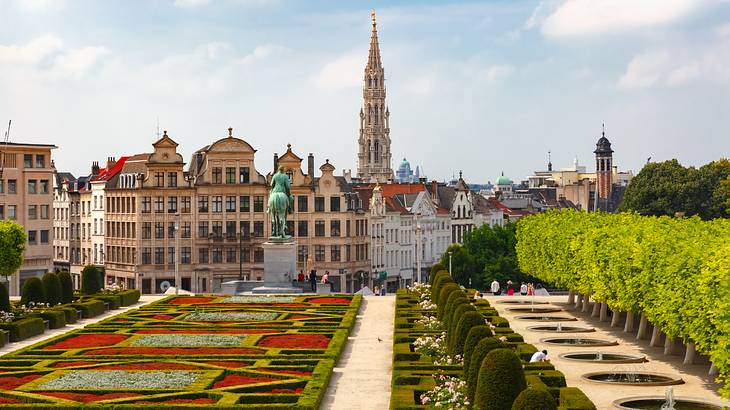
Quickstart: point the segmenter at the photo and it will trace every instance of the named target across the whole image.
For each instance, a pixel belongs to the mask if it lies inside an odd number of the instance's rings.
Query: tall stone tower
[[[613,150],[612,150],[610,141],[605,136],[605,127],[602,132],[602,136],[598,141],[596,145],[596,150],[594,151],[596,159],[596,188],[597,198],[601,200],[606,200],[610,197],[612,189],[612,169],[613,171],[612,156]]]
[[[381,61],[376,26],[376,18],[374,10],[371,14],[372,24],[370,47],[367,63],[364,72],[363,94],[364,102],[360,112],[360,130],[358,142],[359,146],[358,159],[358,175],[364,182],[379,182],[383,183],[393,178],[393,172],[391,166],[391,141],[389,135],[389,111],[385,102],[386,92],[384,80],[384,72]]]

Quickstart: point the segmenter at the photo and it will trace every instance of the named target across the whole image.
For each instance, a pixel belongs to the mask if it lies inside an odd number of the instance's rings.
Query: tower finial
[[[460,179],[462,179],[462,170],[460,170],[459,173]]]
[[[371,17],[373,28],[374,30],[376,26],[376,13],[374,9],[372,10],[371,11]]]
[[[548,171],[552,171],[551,153],[550,149],[548,152]]]
[[[229,137],[232,137],[232,134],[233,128],[231,127],[228,128]]]
[[[605,123],[602,123],[602,136],[606,137],[605,136]]]

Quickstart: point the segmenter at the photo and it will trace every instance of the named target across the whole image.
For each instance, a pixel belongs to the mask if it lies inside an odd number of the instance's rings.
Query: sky
[[[228,126],[257,150],[256,165],[260,173],[270,173],[273,153],[284,153],[288,142],[301,158],[312,152],[318,166],[328,158],[340,174],[344,168],[355,170],[362,82],[370,35],[370,11],[375,8],[387,89],[394,170],[405,156],[413,166],[420,165],[430,179],[447,180],[462,170],[467,182],[487,183],[502,173],[516,181],[545,168],[549,150],[555,168],[571,167],[575,158],[592,170],[595,145],[603,123],[614,150],[614,165],[637,173],[650,156],[653,162],[675,158],[685,165],[700,165],[730,154],[730,4],[728,0],[520,0],[480,1],[158,0],[85,1],[81,0],[0,0],[0,129],[12,118],[11,141],[56,144],[53,156],[58,170],[88,175],[92,161],[151,151],[159,129],[168,131],[187,161],[192,152],[227,135]]]

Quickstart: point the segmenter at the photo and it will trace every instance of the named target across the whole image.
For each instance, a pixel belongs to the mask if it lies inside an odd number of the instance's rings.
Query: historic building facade
[[[386,95],[384,72],[381,60],[376,25],[375,13],[373,11],[371,38],[368,59],[364,72],[363,95],[363,105],[360,110],[360,130],[358,142],[359,147],[357,176],[364,182],[379,182],[384,183],[393,179],[393,172],[391,166],[391,144],[389,124],[389,111],[385,101]]]

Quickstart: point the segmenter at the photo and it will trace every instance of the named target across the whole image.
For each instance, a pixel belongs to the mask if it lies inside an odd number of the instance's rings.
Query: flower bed
[[[263,297],[197,296],[170,297],[0,357],[0,409],[17,407],[18,403],[27,403],[28,408],[80,408],[84,406],[151,409],[164,408],[212,408],[218,406],[229,408],[259,408],[266,402],[282,409],[317,409],[336,360],[340,354],[355,320],[361,296],[338,295],[331,298],[305,296]],[[301,320],[291,320],[298,314]]]

